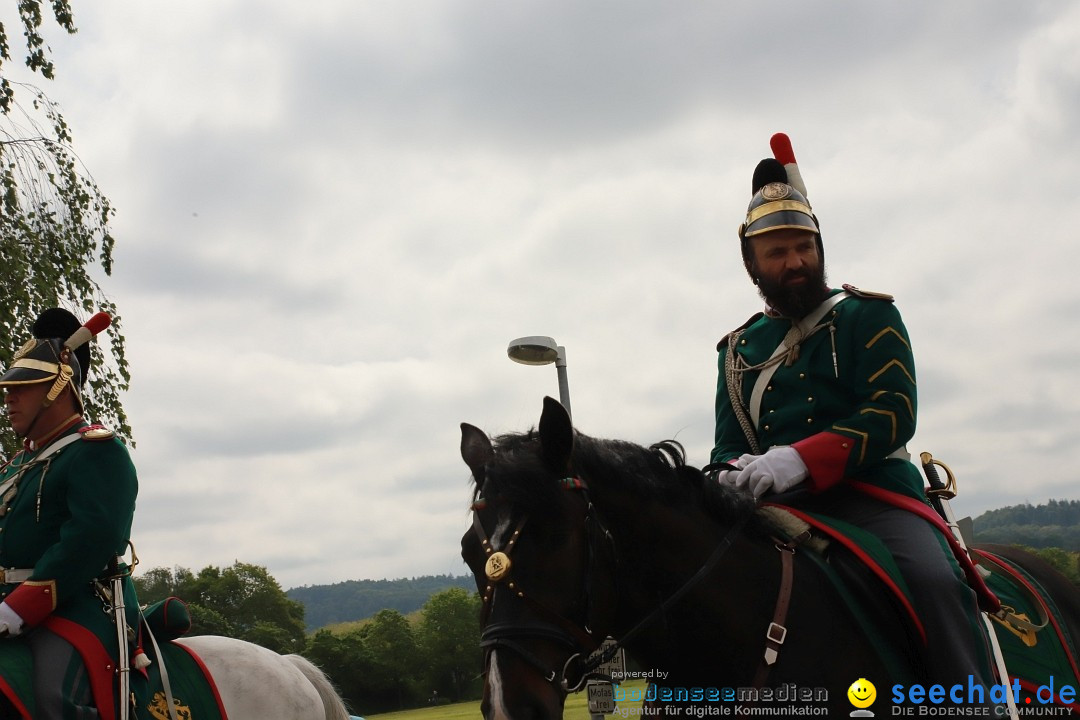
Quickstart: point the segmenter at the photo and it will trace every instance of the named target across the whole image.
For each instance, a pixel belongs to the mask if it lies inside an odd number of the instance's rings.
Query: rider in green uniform
[[[972,682],[987,688],[994,683],[988,647],[979,626],[976,599],[940,533],[919,516],[857,489],[867,485],[924,500],[922,479],[904,447],[915,432],[917,408],[915,363],[910,338],[891,296],[861,291],[853,287],[831,288],[825,282],[824,250],[818,221],[800,187],[802,178],[771,157],[758,164],[752,185],[752,198],[739,234],[745,268],[768,307],[719,342],[719,375],[715,404],[715,442],[710,461],[736,467],[716,473],[717,480],[761,498],[784,492],[790,505],[838,518],[879,538],[891,551],[926,630],[925,672],[930,681],[948,686]]]
[[[93,334],[69,312],[55,307],[40,314],[33,327],[33,339],[24,345],[0,380],[9,422],[25,446],[0,470],[0,638],[0,643],[27,643],[33,658],[33,693],[36,719],[115,718],[117,666],[121,656],[115,614],[102,611],[109,606],[110,576],[117,574],[117,557],[126,554],[137,493],[136,473],[125,446],[109,430],[84,420],[82,394],[91,355],[85,343]],[[122,579],[129,614],[138,613],[129,578]]]

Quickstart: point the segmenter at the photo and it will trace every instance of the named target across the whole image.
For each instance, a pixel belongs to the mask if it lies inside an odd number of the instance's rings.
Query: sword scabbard
[[[128,720],[130,716],[130,658],[128,640],[128,629],[124,594],[123,581],[126,575],[114,571],[110,582],[112,593],[112,606],[118,641],[117,676],[119,695],[119,720]]]

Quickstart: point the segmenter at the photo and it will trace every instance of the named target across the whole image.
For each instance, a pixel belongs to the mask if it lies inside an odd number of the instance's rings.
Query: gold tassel
[[[52,404],[59,396],[63,390],[70,382],[73,375],[73,370],[68,365],[61,363],[59,373],[52,387],[46,397],[44,404],[46,407]]]

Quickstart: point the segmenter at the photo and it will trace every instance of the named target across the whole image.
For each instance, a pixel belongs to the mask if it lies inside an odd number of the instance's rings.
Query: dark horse
[[[883,601],[868,623],[853,616],[816,560],[779,548],[754,512],[753,500],[704,481],[703,473],[684,464],[681,448],[671,441],[647,448],[621,441],[592,439],[573,430],[568,415],[558,402],[546,397],[538,431],[490,439],[477,428],[463,423],[461,451],[475,482],[473,526],[462,538],[462,555],[475,576],[484,603],[482,644],[487,654],[482,712],[486,719],[561,719],[566,694],[582,685],[587,659],[607,635],[621,640],[642,672],[651,675],[655,694],[677,709],[696,699],[756,699],[759,705],[781,700],[808,700],[829,714],[851,714],[847,691],[857,679],[871,678],[884,698],[893,682],[919,682],[917,646],[899,614]],[[793,592],[784,623],[787,630],[775,662],[766,667],[762,659],[780,591],[782,555],[793,554]],[[1066,612],[1080,618],[1074,590],[1065,581]],[[767,694],[741,694],[758,686]]]

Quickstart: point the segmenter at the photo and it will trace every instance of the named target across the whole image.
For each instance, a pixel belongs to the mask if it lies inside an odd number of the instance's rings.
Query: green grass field
[[[480,717],[479,701],[463,703],[376,715],[364,716],[366,720],[474,720]],[[588,711],[586,694],[582,692],[568,696],[564,711],[564,720],[590,720],[591,716]],[[636,688],[641,691],[644,687],[644,681],[625,682],[625,688]],[[637,703],[624,703],[631,706],[641,705]]]

